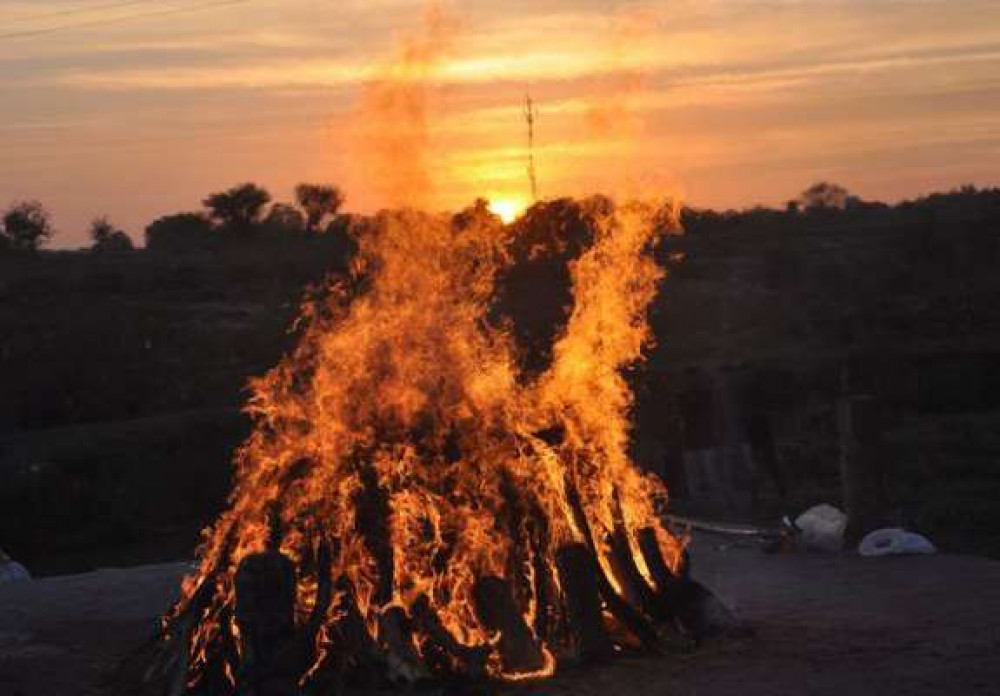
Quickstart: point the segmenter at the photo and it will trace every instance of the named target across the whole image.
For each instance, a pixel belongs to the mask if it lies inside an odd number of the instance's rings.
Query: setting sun
[[[521,198],[498,198],[489,200],[489,210],[500,218],[504,224],[508,224],[512,222],[526,210],[527,206],[525,201]]]

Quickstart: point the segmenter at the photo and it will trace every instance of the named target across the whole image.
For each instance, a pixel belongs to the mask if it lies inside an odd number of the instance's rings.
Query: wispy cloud
[[[680,0],[638,3],[597,0],[457,0],[450,5],[457,22],[455,45],[431,76],[438,88],[427,130],[438,143],[447,200],[469,199],[479,191],[523,186],[523,94],[529,89],[539,104],[539,170],[548,193],[584,190],[626,158],[671,173],[687,191],[709,202],[735,204],[786,197],[820,172],[834,172],[870,195],[904,196],[906,190],[873,173],[897,163],[906,186],[959,172],[1000,174],[995,157],[1000,138],[988,128],[1000,106],[1000,6],[993,0],[897,0],[878,4],[862,0]],[[374,202],[348,156],[348,117],[363,83],[373,78],[401,32],[420,20],[419,3],[409,0],[255,0],[234,8],[83,27],[26,40],[0,40],[0,89],[5,107],[0,129],[0,186],[14,196],[26,193],[53,200],[57,210],[70,183],[138,224],[153,212],[147,199],[118,197],[116,191],[142,170],[158,171],[192,201],[200,200],[202,188],[256,175],[275,185],[308,174],[350,182],[352,202]],[[0,5],[0,32],[133,14],[144,9],[107,0],[17,0]],[[626,105],[629,118],[642,122],[642,148],[627,148],[625,132],[594,135],[594,111]],[[81,185],[72,178],[98,152],[108,165]],[[213,152],[195,176],[167,176],[166,172],[190,172],[199,152]],[[191,0],[170,0],[171,8],[198,4]]]

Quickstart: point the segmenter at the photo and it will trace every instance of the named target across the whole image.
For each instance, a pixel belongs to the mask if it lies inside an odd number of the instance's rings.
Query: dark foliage
[[[173,214],[162,217],[148,225],[145,230],[146,248],[153,252],[181,253],[207,250],[212,247],[214,237],[211,222],[204,214],[195,212]]]
[[[225,191],[209,195],[203,202],[208,211],[209,217],[220,225],[224,231],[237,234],[249,232],[259,222],[265,207],[271,200],[270,193],[258,185],[249,182],[237,185]]]
[[[683,210],[684,235],[668,237],[660,256],[669,274],[651,315],[658,344],[643,378],[636,412],[637,440],[659,439],[668,453],[684,446],[676,399],[688,369],[729,371],[748,400],[768,412],[795,506],[837,498],[833,406],[846,367],[858,384],[878,395],[890,413],[890,468],[899,520],[961,549],[1000,552],[996,498],[1000,477],[995,434],[1000,416],[1000,191],[967,188],[895,205],[860,202],[840,208],[725,211]],[[0,255],[0,494],[0,529],[10,530],[4,548],[44,567],[46,548],[64,554],[71,545],[84,557],[129,541],[151,545],[149,530],[168,524],[184,528],[184,550],[200,521],[212,518],[225,493],[229,454],[242,438],[242,424],[212,425],[217,412],[225,422],[244,400],[246,379],[267,370],[295,340],[287,332],[306,287],[347,268],[369,218],[342,214],[322,218],[319,234],[306,234],[305,214],[281,202],[252,215],[254,234],[229,238],[203,213],[183,213],[158,219],[146,229],[146,249],[127,254],[52,252]],[[547,366],[553,340],[567,319],[570,296],[568,265],[592,241],[587,212],[608,202],[562,200],[538,203],[508,229],[513,266],[501,281],[492,319],[511,323],[528,374]],[[480,202],[454,216],[457,227],[491,213]],[[56,550],[52,539],[72,519],[79,533]],[[179,426],[167,440],[158,435],[176,418]],[[24,475],[11,487],[13,469]],[[54,518],[54,500],[65,501]]]
[[[89,231],[89,235],[93,243],[91,249],[94,253],[111,254],[118,254],[132,252],[134,248],[131,238],[122,230],[113,225],[106,216],[96,218],[92,221]]]
[[[301,183],[296,186],[295,193],[296,201],[305,214],[306,232],[311,234],[321,229],[323,221],[337,215],[345,200],[344,194],[338,187],[331,185]]]
[[[53,236],[54,232],[48,211],[38,201],[22,201],[11,205],[4,213],[0,230],[0,236],[3,240],[0,244],[0,250],[6,249],[24,252],[35,252],[41,247]]]

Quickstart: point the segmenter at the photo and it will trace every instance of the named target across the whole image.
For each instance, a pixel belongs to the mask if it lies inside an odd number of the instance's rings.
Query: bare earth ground
[[[880,694],[1000,694],[1000,562],[964,556],[945,556],[869,559],[850,556],[764,555],[752,548],[722,547],[716,538],[696,538],[693,551],[696,574],[755,628],[752,638],[727,639],[705,647],[695,654],[623,659],[605,668],[570,669],[550,682],[501,690],[526,696],[544,694],[750,696],[769,694],[834,694],[841,696]],[[53,696],[109,693],[100,686],[104,675],[123,656],[150,636],[157,614],[169,605],[187,565],[172,564],[121,570],[109,570],[0,587],[0,694],[7,696]]]

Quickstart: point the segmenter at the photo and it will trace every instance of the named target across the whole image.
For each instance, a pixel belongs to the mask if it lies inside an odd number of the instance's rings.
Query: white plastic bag
[[[847,523],[847,516],[834,506],[825,503],[814,506],[795,519],[795,525],[800,533],[800,542],[802,546],[808,549],[830,552],[836,552],[842,550],[844,533]]]
[[[865,536],[859,544],[858,551],[862,556],[906,555],[913,554],[933,554],[937,551],[933,544],[924,536],[899,528],[887,528],[874,531]]]

